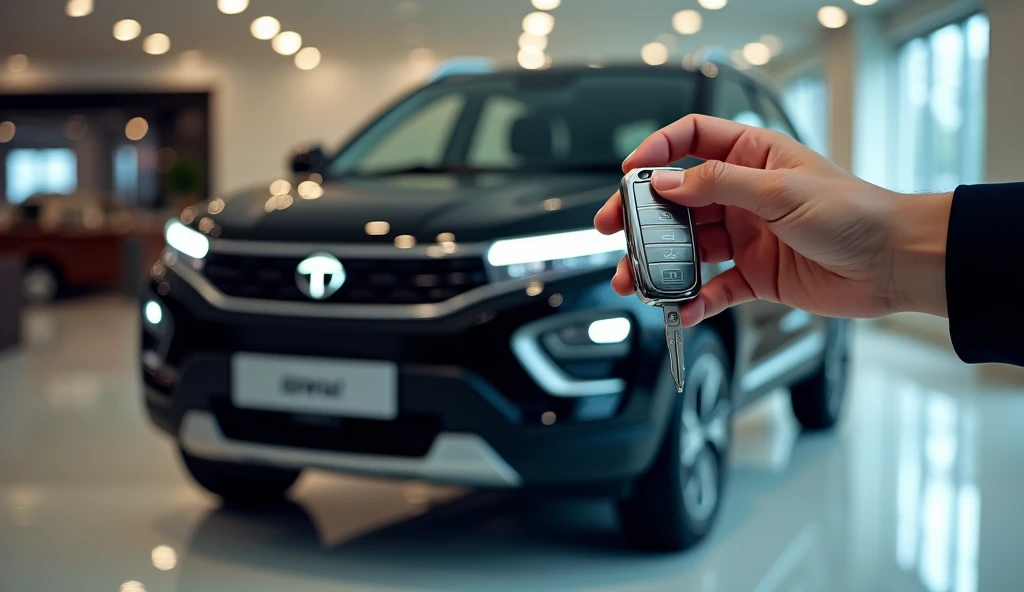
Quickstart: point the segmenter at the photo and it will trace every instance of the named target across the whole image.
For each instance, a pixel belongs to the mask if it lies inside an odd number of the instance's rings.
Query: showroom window
[[[8,202],[16,204],[35,194],[71,194],[77,189],[77,158],[74,150],[63,148],[53,149],[16,149],[9,152],[6,159],[6,191]]]
[[[989,23],[986,16],[979,14],[964,21],[948,25],[929,34],[910,40],[898,49],[898,124],[896,128],[899,166],[895,174],[895,189],[911,192],[941,191],[950,190],[960,184],[982,182],[984,174],[985,83],[989,43]]]
[[[814,73],[795,79],[786,86],[783,93],[783,102],[804,144],[824,155],[828,156],[829,128],[829,94],[827,81],[822,74]]]

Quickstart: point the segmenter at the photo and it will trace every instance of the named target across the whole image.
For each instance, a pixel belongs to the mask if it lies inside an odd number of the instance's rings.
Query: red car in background
[[[13,257],[23,261],[22,292],[26,302],[35,303],[50,301],[62,294],[89,289],[120,287],[129,276],[124,266],[129,259],[138,262],[140,275],[146,266],[157,258],[163,246],[162,229],[163,217],[157,214],[133,210],[106,198],[80,194],[76,195],[36,195],[19,204],[0,210],[0,257]],[[133,242],[139,247],[139,257],[128,256]]]

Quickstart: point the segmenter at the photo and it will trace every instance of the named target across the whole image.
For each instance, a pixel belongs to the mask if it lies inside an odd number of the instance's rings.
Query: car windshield
[[[696,77],[680,72],[667,73],[653,69],[649,72],[617,72],[593,70],[570,74],[556,73],[512,74],[452,80],[425,88],[393,108],[340,153],[326,170],[328,178],[443,173],[575,171],[618,171],[623,159],[649,134],[693,110],[696,96]]]

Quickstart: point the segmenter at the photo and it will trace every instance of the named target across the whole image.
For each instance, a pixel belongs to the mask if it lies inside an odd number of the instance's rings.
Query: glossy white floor
[[[188,481],[169,442],[150,429],[143,416],[136,369],[136,318],[133,306],[111,298],[74,301],[28,314],[24,351],[0,356],[0,591],[70,590],[110,592],[316,590],[682,590],[703,592],[797,590],[975,591],[1021,589],[1024,524],[1019,502],[1024,484],[1024,381],[1016,371],[964,367],[948,350],[864,325],[858,326],[851,398],[843,424],[835,434],[799,436],[782,393],[747,411],[738,419],[734,466],[723,513],[710,540],[692,552],[675,556],[647,556],[623,548],[607,504],[551,501],[315,473],[304,476],[289,507],[259,515],[225,511]]]

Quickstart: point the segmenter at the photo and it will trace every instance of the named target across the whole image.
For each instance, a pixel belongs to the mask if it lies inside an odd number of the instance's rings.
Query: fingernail
[[[665,191],[675,189],[682,185],[684,175],[683,171],[655,171],[652,178],[652,184],[656,190]]]

